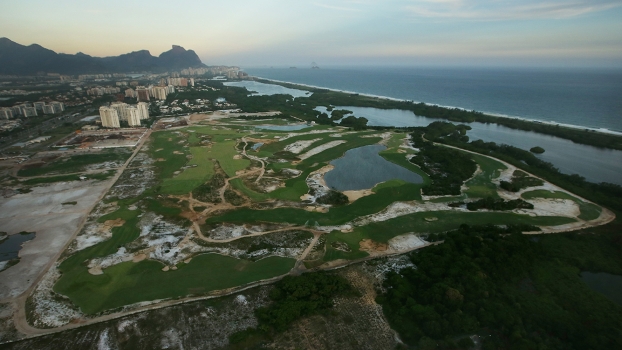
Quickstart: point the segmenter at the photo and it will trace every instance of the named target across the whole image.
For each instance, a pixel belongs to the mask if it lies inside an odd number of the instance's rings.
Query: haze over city
[[[376,1],[372,0],[306,1],[295,2],[282,0],[260,1],[237,0],[224,2],[186,1],[177,2],[159,1],[143,2],[109,1],[105,3],[73,0],[53,1],[35,0],[3,3],[0,18],[0,34],[24,45],[35,43],[58,52],[74,54],[81,51],[92,56],[111,56],[147,48],[155,56],[176,44],[195,50],[206,64],[233,64],[247,66],[283,66],[309,64],[314,60],[321,65],[396,65],[574,66],[621,67],[622,62],[622,2],[613,0],[533,1],[425,0]]]

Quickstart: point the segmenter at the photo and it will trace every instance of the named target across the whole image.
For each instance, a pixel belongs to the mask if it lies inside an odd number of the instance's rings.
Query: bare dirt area
[[[258,287],[230,296],[146,311],[121,318],[62,332],[2,345],[7,349],[120,349],[221,349],[229,345],[229,334],[249,328],[258,326],[253,310],[267,304],[269,287]]]
[[[0,273],[0,299],[16,297],[28,289],[51,261],[63,248],[67,244],[95,204],[108,188],[109,180],[100,182],[88,181],[77,181],[52,184],[48,186],[32,188],[32,192],[13,196],[9,198],[0,198],[0,226],[11,235],[22,231],[35,232],[37,236],[31,241],[27,242],[19,253],[21,260],[18,264]],[[68,206],[61,204],[74,201],[75,205]]]
[[[290,330],[277,336],[269,347],[275,349],[306,349],[310,350],[331,349],[367,349],[371,350],[384,349],[394,349],[398,343],[394,332],[390,327],[383,315],[381,306],[375,302],[376,294],[374,286],[379,281],[370,273],[360,264],[359,264],[342,269],[338,273],[346,278],[361,295],[360,297],[352,297],[336,298],[334,307],[325,315],[319,315],[308,317],[294,323]]]

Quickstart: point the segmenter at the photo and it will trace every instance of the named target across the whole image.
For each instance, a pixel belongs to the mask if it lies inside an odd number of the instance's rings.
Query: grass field
[[[246,208],[228,212],[221,216],[210,218],[207,223],[224,222],[238,223],[245,222],[286,222],[292,224],[304,224],[309,220],[312,224],[316,221],[321,225],[336,225],[343,224],[358,217],[378,212],[382,210],[395,201],[400,201],[421,200],[420,192],[421,184],[414,184],[402,182],[392,181],[377,186],[374,190],[375,194],[361,198],[351,204],[344,206],[330,208],[329,213],[310,212],[302,209],[288,208],[281,208],[269,210],[254,210]]]
[[[28,177],[33,176],[39,176],[49,174],[62,174],[82,172],[90,165],[92,165],[107,162],[114,162],[123,163],[130,157],[131,152],[124,150],[116,150],[101,153],[91,154],[83,154],[71,156],[67,158],[60,158],[50,163],[38,168],[22,169],[18,172],[18,176]]]
[[[78,266],[73,269],[63,271],[63,275],[54,288],[56,292],[66,295],[88,315],[143,301],[198,295],[212,291],[224,289],[278,276],[288,273],[294,266],[295,260],[281,257],[270,257],[254,262],[234,258],[217,254],[204,254],[193,258],[188,264],[182,263],[178,265],[178,270],[163,272],[163,263],[148,260],[137,263],[127,262],[118,264],[104,270],[104,274],[97,276],[89,274],[84,266]]]
[[[35,178],[31,178],[20,182],[21,184],[33,186],[34,185],[59,182],[79,181],[81,175],[71,174],[73,175],[64,175],[43,177]],[[114,175],[114,171],[104,171],[104,172],[93,174],[83,174],[87,179],[92,180],[104,180],[108,179]]]
[[[507,169],[507,167],[501,163],[493,159],[480,155],[470,154],[475,162],[479,165],[482,172],[470,180],[466,182],[468,188],[465,192],[466,195],[471,198],[483,198],[488,197],[499,198],[497,191],[497,186],[493,183],[491,181],[499,176],[501,170]]]
[[[164,179],[162,183],[161,192],[167,194],[183,194],[191,192],[195,188],[207,181],[214,173],[214,167],[213,162],[209,159],[210,157],[209,149],[205,147],[190,147],[190,152],[193,157],[187,164],[187,166],[191,166],[195,165],[197,166],[185,169],[178,175],[172,178]],[[173,155],[178,157],[180,155]]]
[[[476,212],[470,213],[442,211],[436,212],[425,212],[412,214],[399,217],[382,222],[374,223],[356,228],[352,233],[342,233],[338,231],[331,232],[327,237],[327,250],[324,260],[347,259],[351,260],[367,256],[365,252],[359,251],[359,242],[364,239],[371,239],[376,242],[385,243],[392,238],[402,234],[413,232],[419,234],[438,233],[456,229],[462,224],[475,225],[493,224],[500,225],[517,224],[540,225],[559,225],[574,222],[573,219],[561,217],[533,217],[509,213]],[[331,245],[335,241],[346,243],[352,252],[345,252],[334,249]],[[439,220],[430,222],[426,221],[425,217],[435,217]]]
[[[566,199],[571,200],[575,202],[579,205],[580,211],[579,219],[587,221],[593,220],[599,217],[601,213],[602,209],[598,206],[589,202],[585,202],[567,193],[559,191],[537,190],[525,192],[521,195],[523,199],[543,198]]]
[[[235,148],[236,141],[222,141],[217,143],[213,144],[211,148],[207,150],[207,156],[217,160],[225,173],[230,177],[235,176],[237,171],[247,168],[252,163],[247,158],[239,159],[233,159],[234,156],[239,155]]]

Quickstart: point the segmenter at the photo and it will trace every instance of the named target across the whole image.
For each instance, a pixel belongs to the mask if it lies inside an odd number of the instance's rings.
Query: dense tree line
[[[492,210],[497,211],[507,211],[517,209],[532,209],[534,208],[533,204],[527,202],[521,199],[511,200],[506,201],[506,200],[499,198],[486,197],[473,202],[466,202],[466,208],[471,211],[476,211],[482,209]],[[465,204],[464,202],[455,202],[448,205],[451,207],[457,207]]]
[[[287,330],[293,322],[301,318],[325,312],[333,307],[335,297],[342,296],[354,296],[358,294],[352,287],[346,279],[338,275],[325,272],[305,273],[300,276],[287,276],[275,284],[269,295],[271,302],[268,306],[254,310],[258,320],[258,326],[233,334],[229,340],[234,344],[242,344],[244,349],[250,345],[255,346],[269,338],[273,334]]]
[[[415,133],[424,134],[428,140],[443,143],[490,156],[503,160],[519,168],[543,178],[552,183],[592,201],[618,211],[622,211],[622,186],[609,183],[590,183],[582,176],[575,174],[570,175],[561,173],[554,165],[538,158],[531,152],[512,146],[479,140],[467,142],[455,137],[456,133],[442,123],[431,123],[428,127],[418,128],[413,134],[414,146],[425,145],[420,136],[416,141]],[[446,135],[438,130],[451,130]],[[429,138],[436,134],[435,138]]]
[[[438,195],[459,195],[461,187],[465,180],[469,179],[477,169],[477,165],[468,155],[453,149],[437,146],[423,140],[421,131],[416,131],[411,134],[414,146],[418,148],[419,152],[409,160],[418,166],[430,176],[431,183],[423,187],[423,193],[427,195],[437,196]]]
[[[588,289],[580,280],[576,269],[562,261],[549,247],[521,234],[515,228],[483,227],[470,227],[465,225],[458,230],[447,234],[443,244],[426,248],[409,256],[416,267],[389,274],[384,283],[385,292],[376,300],[383,306],[385,314],[404,341],[421,349],[456,348],[455,337],[477,333],[484,336],[483,349],[612,349],[622,347],[622,309]],[[569,240],[563,237],[553,237],[554,240]]]
[[[330,190],[329,192],[322,196],[316,199],[316,202],[322,204],[340,205],[344,205],[349,203],[349,200],[347,196],[341,192],[333,190]]]

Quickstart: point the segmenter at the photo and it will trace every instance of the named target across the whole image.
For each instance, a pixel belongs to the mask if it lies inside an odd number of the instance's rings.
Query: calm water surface
[[[467,132],[471,140],[481,139],[485,141],[507,144],[527,150],[535,146],[539,146],[545,148],[545,154],[535,155],[541,159],[551,163],[562,172],[568,174],[578,174],[593,182],[607,182],[622,185],[622,151],[600,148],[578,144],[568,140],[552,136],[526,131],[512,129],[495,124],[473,123],[466,123],[473,129]],[[402,110],[388,110],[364,107],[344,106],[338,106],[334,109],[343,109],[352,111],[356,117],[364,117],[369,120],[368,125],[375,126],[396,126],[400,127],[417,126],[425,126],[439,119],[416,116],[413,112]],[[317,107],[318,111],[329,114],[324,107]]]
[[[266,84],[258,82],[252,81],[240,81],[238,82],[227,82],[223,84],[227,86],[239,87],[243,87],[252,92],[252,96],[272,95],[279,94],[285,94],[290,95],[295,98],[300,97],[307,97],[313,94],[308,91],[287,88],[279,85],[270,84]]]
[[[27,234],[17,234],[9,235],[8,238],[0,242],[0,261],[6,261],[14,259],[18,257],[18,254],[22,247],[23,243],[31,240],[35,237],[35,233],[29,233]]]
[[[332,161],[331,163],[335,168],[325,174],[324,178],[328,187],[341,191],[368,189],[372,188],[379,183],[394,179],[399,179],[413,183],[423,183],[421,176],[396,164],[389,162],[377,153],[387,148],[382,145],[370,145],[353,149],[347,151],[343,157]]]
[[[604,273],[581,272],[581,279],[587,284],[590,289],[602,294],[617,304],[622,306],[622,276]]]

